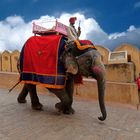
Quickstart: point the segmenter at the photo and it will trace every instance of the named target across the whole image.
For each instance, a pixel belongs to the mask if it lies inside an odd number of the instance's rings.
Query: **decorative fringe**
[[[94,48],[95,50],[95,46],[92,44],[86,43],[88,44],[84,43],[86,44],[81,44],[79,40],[75,40],[74,42],[76,43],[77,47],[79,50],[83,50],[89,48]],[[82,41],[82,40],[81,39],[81,41]],[[83,40],[83,42],[84,42],[84,41]],[[86,42],[86,41],[85,40],[85,42]],[[87,42],[88,42],[88,41],[87,40]]]

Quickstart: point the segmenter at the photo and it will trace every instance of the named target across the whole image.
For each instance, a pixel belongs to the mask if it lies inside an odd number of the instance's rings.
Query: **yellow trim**
[[[32,84],[42,86],[48,88],[59,89],[61,89],[65,88],[65,85],[56,85],[44,84],[39,82],[29,81],[21,81],[22,84]]]
[[[93,45],[85,45],[81,46],[80,42],[78,40],[74,40],[75,44],[76,42],[77,47],[79,50],[83,50],[89,48],[94,48],[95,50],[95,46]]]

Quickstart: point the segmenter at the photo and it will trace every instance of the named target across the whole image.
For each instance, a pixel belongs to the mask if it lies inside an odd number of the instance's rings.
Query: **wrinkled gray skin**
[[[60,100],[61,101],[54,106],[60,111],[58,112],[62,112],[65,114],[73,114],[74,112],[74,110],[72,108],[73,99],[74,83],[74,75],[78,73],[77,72],[83,75],[84,76],[89,77],[89,76],[97,80],[98,92],[99,103],[102,116],[98,117],[99,120],[103,121],[106,119],[107,115],[104,101],[105,87],[105,68],[101,60],[101,57],[98,51],[94,49],[88,49],[81,51],[77,50],[77,48],[75,48],[75,46],[74,42],[69,42],[71,43],[67,44],[67,48],[63,53],[61,56],[62,63],[63,63],[66,69],[67,75],[66,87],[63,89],[47,89],[49,90],[55,94]],[[19,103],[25,103],[26,101],[26,97],[29,91],[30,94],[32,106],[32,108],[36,110],[40,110],[42,109],[42,105],[39,101],[36,90],[36,85],[28,84],[24,84],[24,86],[22,90],[17,99]]]

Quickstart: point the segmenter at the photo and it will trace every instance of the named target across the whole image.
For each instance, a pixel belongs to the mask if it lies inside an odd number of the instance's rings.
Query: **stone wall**
[[[120,82],[129,83],[133,83],[135,81],[134,70],[134,64],[131,62],[127,62],[129,63],[114,64],[107,64],[105,65],[106,69],[106,78],[108,81],[115,82]]]
[[[2,54],[1,59],[2,57],[2,71],[6,71],[7,72],[11,71],[11,64],[10,53],[8,51],[4,51]]]
[[[17,67],[17,61],[19,57],[20,52],[16,50],[12,52],[6,51],[2,52],[0,55],[0,71],[5,72],[18,72]]]
[[[125,51],[126,50],[128,54],[128,58],[129,60],[127,61],[133,62],[135,67],[135,77],[138,77],[138,75],[140,72],[140,64],[139,66],[140,62],[140,51],[136,46],[129,44],[123,44],[119,46],[114,50],[117,51]]]
[[[19,56],[20,52],[16,50],[17,51],[13,51],[10,56],[11,60],[11,71],[13,72],[17,72],[17,63]]]
[[[116,64],[109,64],[108,61],[109,54],[111,51],[108,49],[102,46],[98,45],[96,45],[97,50],[99,51],[102,56],[104,64],[105,64],[107,73],[106,78],[109,81],[124,82],[134,82],[134,81],[138,76],[140,72],[140,49],[135,46],[131,44],[121,44],[120,46],[116,47],[116,49],[112,51],[113,52],[127,51],[128,59],[128,63]],[[126,68],[127,66],[127,70]],[[129,78],[129,81],[128,80]]]
[[[109,102],[113,102],[126,104],[130,104],[136,106],[139,102],[138,100],[137,87],[135,83],[127,83],[115,82],[111,82],[107,81],[106,84],[105,101]],[[76,85],[74,91],[74,97],[80,98],[83,99],[91,99],[98,100],[98,93],[97,84],[96,80],[92,79],[84,79],[83,82],[84,83],[80,85]],[[0,72],[0,88],[3,88],[7,89],[7,94],[8,92],[8,90],[12,88],[18,81],[19,77],[19,75],[20,74],[16,73]],[[47,91],[46,88],[39,86],[37,86],[37,91],[40,93],[51,95],[54,95],[51,93]],[[16,86],[11,93],[15,91],[16,89],[20,93],[21,90],[23,86],[23,84],[20,84]]]
[[[135,83],[129,83],[115,82],[111,82],[107,81],[106,84],[105,101],[114,102],[129,104],[136,105],[139,103],[138,93],[137,86]],[[74,93],[76,97],[87,98],[94,99],[98,100],[98,95],[97,82],[95,80],[91,79],[84,79],[83,85],[78,85],[80,86],[75,87],[75,91]]]

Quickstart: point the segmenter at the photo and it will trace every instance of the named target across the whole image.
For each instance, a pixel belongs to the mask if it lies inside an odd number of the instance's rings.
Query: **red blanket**
[[[44,87],[53,88],[64,88],[66,79],[65,72],[65,70],[63,66],[60,61],[60,55],[64,48],[64,38],[60,35],[50,35],[46,36],[34,36],[28,39],[23,48],[21,53],[20,60],[20,67],[21,69],[20,80],[25,83],[40,84],[46,86]]]

